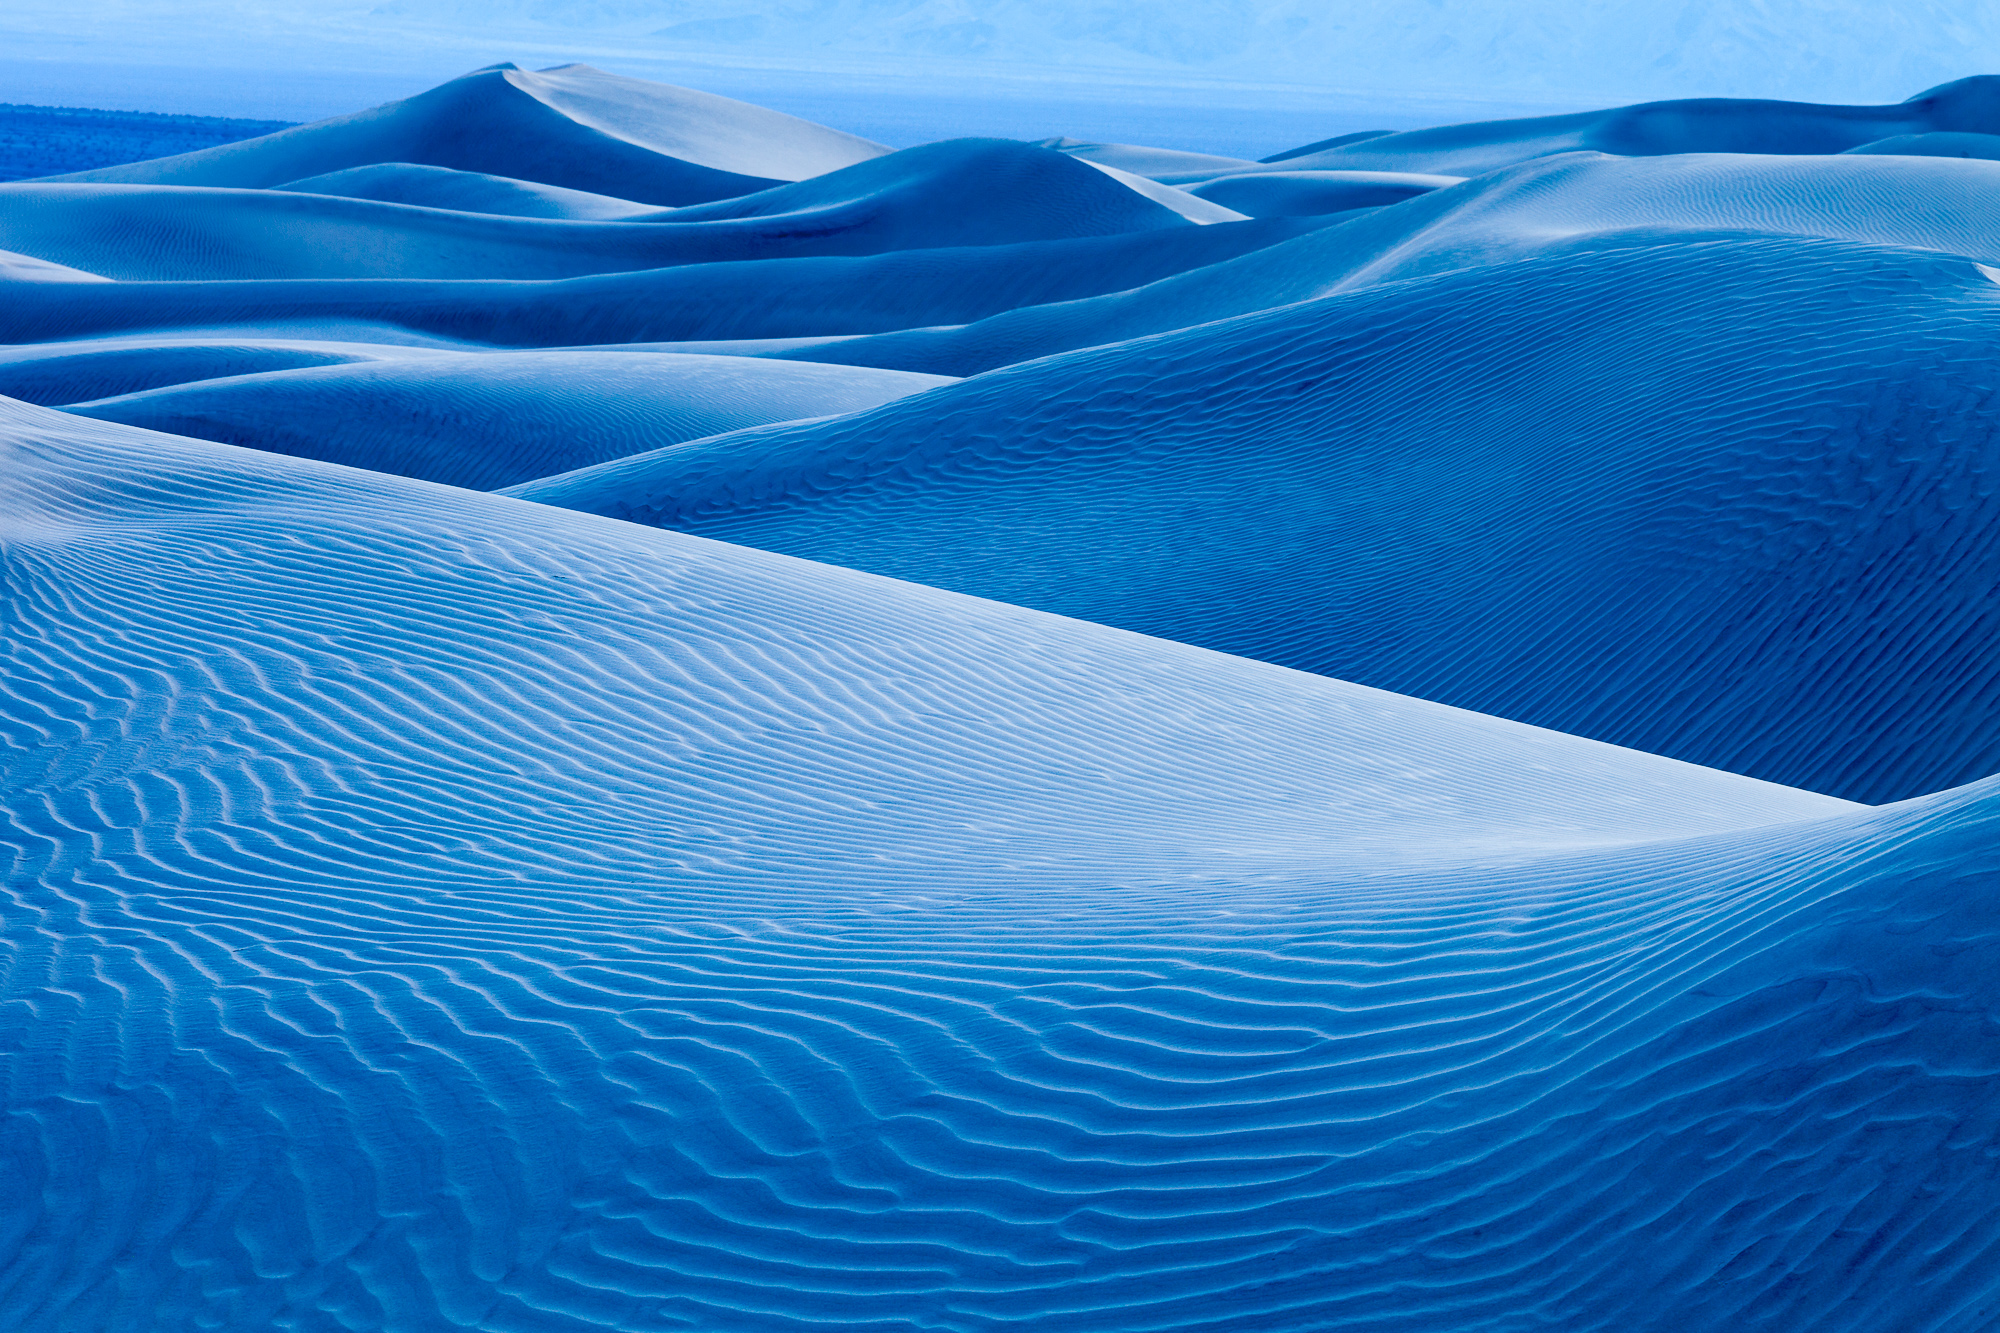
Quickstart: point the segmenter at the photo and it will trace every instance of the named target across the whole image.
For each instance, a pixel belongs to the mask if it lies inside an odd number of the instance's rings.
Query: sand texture
[[[1889,107],[1683,102],[1316,142],[1261,163],[1146,145],[957,139],[898,152],[761,108],[585,69],[495,67],[378,109],[155,161],[0,186],[0,867],[0,1324],[19,1333],[273,1329],[304,1333],[1991,1333],[2000,1323],[2000,150],[2000,79],[1970,79]]]

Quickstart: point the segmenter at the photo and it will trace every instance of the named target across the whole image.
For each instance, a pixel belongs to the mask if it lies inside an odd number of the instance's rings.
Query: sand
[[[1316,141],[1262,163],[1146,145],[956,139],[897,152],[757,107],[585,69],[497,66],[394,105],[176,157],[0,188],[0,531],[5,567],[0,983],[0,1302],[9,1329],[565,1330],[1372,1333],[1984,1333],[1996,1320],[2000,1037],[2000,623],[1990,607],[2000,568],[2000,79],[1969,79],[1888,107],[1707,100]]]

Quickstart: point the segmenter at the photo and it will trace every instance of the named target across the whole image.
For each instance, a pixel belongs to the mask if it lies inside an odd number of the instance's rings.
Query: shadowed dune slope
[[[1259,159],[1256,165],[1261,166],[1285,163],[1329,149],[1385,136],[1395,132],[1388,130],[1363,130],[1332,137],[1282,151]]]
[[[0,244],[120,280],[200,280],[373,277],[542,279],[704,262],[1058,240],[1244,220],[1244,215],[1135,177],[1127,181],[1053,151],[1008,141],[972,139],[911,149],[814,180],[714,205],[638,215],[643,220],[593,221],[494,215],[282,190],[231,190],[177,186],[33,183],[0,185]],[[1174,193],[1187,203],[1177,211],[1145,192]]]
[[[78,182],[261,188],[363,165],[404,162],[493,175],[669,206],[729,197],[820,174],[887,153],[881,145],[756,106],[696,91],[616,76],[578,64],[533,72],[504,64],[468,74],[410,99],[232,144],[181,155],[52,178]]]
[[[2000,161],[2000,133],[1931,132],[1894,136],[1845,150],[1849,154],[1960,157]]]
[[[134,393],[167,385],[280,370],[443,354],[433,349],[360,342],[136,337],[0,347],[0,395],[48,406]]]
[[[1039,356],[1134,338],[1378,283],[1494,263],[1553,250],[1616,246],[1662,238],[1699,239],[1701,233],[1756,233],[1820,237],[1939,250],[2000,263],[2000,164],[1930,157],[1873,156],[1791,157],[1719,154],[1643,159],[1576,153],[1501,171],[1323,227],[1283,246],[1101,298],[1002,313],[964,329],[919,329],[788,355],[962,376]]]
[[[491,489],[704,436],[766,423],[858,411],[953,380],[901,372],[730,357],[600,350],[435,355],[304,367],[168,386],[66,407],[78,415],[476,489]]]
[[[321,174],[272,187],[282,191],[364,199],[465,212],[570,220],[620,220],[659,212],[653,206],[607,196],[490,175],[408,163],[378,163]]]
[[[819,218],[832,210],[861,208],[873,213],[908,198],[902,212],[913,222],[928,211],[947,216],[964,214],[964,225],[982,224],[1001,240],[1056,239],[1065,235],[1111,234],[1174,225],[1173,218],[1201,224],[1244,220],[1242,215],[1108,165],[1088,162],[1038,145],[988,138],[962,138],[912,148],[806,181],[661,214],[663,220],[717,222],[763,217]]]
[[[1300,236],[1325,224],[1322,218],[1277,218],[1062,241],[901,251],[881,255],[725,262],[562,280],[243,280],[220,282],[94,282],[56,285],[31,282],[8,284],[0,301],[0,339],[11,343],[238,326],[236,337],[324,340],[348,337],[331,329],[354,324],[392,325],[441,338],[530,347],[629,342],[858,334],[976,320],[1018,306],[1075,299],[1138,286]]]
[[[35,1011],[9,1063],[8,1161],[27,1190],[0,1258],[16,1328],[180,1321],[301,1328],[872,1328],[1503,1330],[1532,1315],[1572,1330],[1970,1327],[1994,1300],[1990,1078],[2000,1071],[1988,789],[1879,812],[1200,650],[770,555],[444,489],[19,409],[11,409],[8,725],[32,762],[9,775],[6,1004]]]
[[[1314,215],[1397,203],[1461,181],[1459,177],[1382,172],[1336,171],[1268,171],[1230,176],[1189,189],[1197,197],[1218,203],[1251,216]]]
[[[1501,265],[1395,284],[1124,345],[1036,361],[850,419],[731,435],[517,487],[523,496],[866,569],[1214,647],[1854,799],[1885,800],[1938,789],[2000,769],[1993,583],[2000,577],[2000,495],[1995,494],[2000,289],[1981,266],[1958,258],[1798,238],[1653,245]]]

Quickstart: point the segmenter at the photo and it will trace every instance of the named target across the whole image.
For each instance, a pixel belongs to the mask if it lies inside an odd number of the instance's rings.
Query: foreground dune
[[[1315,142],[1260,163],[1142,145],[960,141],[898,152],[738,103],[572,67],[483,70],[406,102],[201,153],[0,189],[0,655],[0,861],[0,1303],[9,1329],[610,1330],[1286,1333],[1988,1333],[2000,1315],[2000,764],[1994,346],[2000,345],[2000,79],[1970,79],[1886,108],[1709,101]]]
[[[1879,812],[1280,669],[884,580],[510,502],[20,410],[9,421],[16,561],[12,723],[43,759],[16,775],[15,997],[43,1018],[22,1036],[15,1158],[40,1162],[9,1270],[10,1307],[44,1323],[192,1315],[431,1327],[460,1322],[768,1328],[817,1324],[1127,1327],[1511,1326],[1524,1309],[1573,1328],[1656,1325],[1660,1289],[1700,1290],[1675,1310],[1681,1327],[1862,1326],[1884,1305],[1949,1315],[1987,1291],[1982,1105],[1994,1066],[1992,896],[1959,887],[1991,866],[1984,787]],[[1788,1285],[1802,1265],[1840,1280]]]

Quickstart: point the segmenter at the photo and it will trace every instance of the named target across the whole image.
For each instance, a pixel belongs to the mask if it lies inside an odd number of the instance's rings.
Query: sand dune
[[[1058,136],[1040,144],[1080,159],[1168,183],[1187,178],[1206,178],[1220,173],[1254,169],[1256,164],[1240,158],[1116,143],[1094,143]]]
[[[69,405],[64,410],[83,416],[477,489],[491,489],[746,426],[858,411],[953,380],[900,372],[727,357],[591,350],[360,359],[180,383]]]
[[[2000,286],[1974,262],[1913,251],[1777,238],[1650,245],[1475,268],[1030,364],[852,418],[727,436],[527,484],[518,494],[1159,634],[1854,799],[1889,800],[1941,789],[2000,768],[2000,731],[1972,701],[2000,694],[1983,590],[2000,569],[2000,516],[1981,478],[2000,454],[2000,379],[1988,351],[2000,335]]]
[[[658,213],[653,206],[607,196],[491,175],[409,163],[375,163],[321,174],[271,187],[283,191],[380,201],[463,212],[576,221],[619,220]]]
[[[934,328],[789,353],[801,357],[965,376],[1031,358],[1149,335],[1385,282],[1559,251],[1750,233],[1830,238],[1933,249],[2000,263],[2000,165],[1942,158],[1853,155],[1798,157],[1714,154],[1640,160],[1579,152],[1507,169],[1322,227],[1285,245],[1098,298],[1006,312],[965,328]]]
[[[385,358],[436,356],[437,349],[397,346],[376,342],[167,338],[138,337],[21,345],[0,350],[0,396],[50,406],[133,393],[169,385],[277,370],[378,361]]]
[[[14,284],[0,303],[0,337],[14,343],[132,333],[228,329],[236,336],[352,340],[357,326],[375,326],[374,340],[465,339],[505,346],[556,346],[606,342],[856,334],[977,320],[1000,311],[1121,291],[1289,240],[1325,225],[1325,219],[1275,218],[1205,227],[1180,227],[1079,240],[889,252],[883,255],[710,263],[568,280],[260,280],[94,283],[53,293],[32,284]]]
[[[109,278],[31,256],[0,250],[0,282],[10,286],[21,283],[42,283],[109,282]]]
[[[1984,1136],[1995,1048],[1991,903],[1960,885],[1992,870],[1986,787],[1878,812],[1273,667],[835,569],[506,501],[16,409],[8,423],[19,573],[11,722],[49,758],[17,776],[14,998],[39,1012],[13,1094],[46,1110],[15,1122],[13,1158],[40,1164],[6,1277],[27,1325],[194,1318],[447,1327],[475,1308],[489,1325],[768,1328],[824,1323],[1315,1328],[1334,1317],[1392,1328],[1502,1327],[1525,1310],[1570,1328],[1659,1327],[1663,1288],[1682,1327],[1946,1325],[1988,1292]],[[1737,1282],[1703,1282],[1718,1250],[1742,1254]],[[98,681],[87,717],[54,685]],[[1758,1251],[1789,1208],[1787,1251]],[[1802,1263],[1840,1280],[1785,1283]]]
[[[772,111],[587,70],[494,67],[393,105],[212,150],[0,190],[0,726],[8,756],[0,792],[0,1303],[8,1330],[1053,1333],[1989,1333],[1998,1312],[2000,861],[2000,443],[2000,79],[1975,77],[1885,108],[1707,101],[1319,140],[1261,163],[1135,144],[960,140],[895,152]]]
[[[669,206],[729,197],[835,170],[886,153],[880,145],[769,110],[700,92],[624,78],[578,64],[534,72],[504,64],[480,70],[407,100],[254,139],[147,162],[56,177],[63,181],[219,187],[264,187],[374,163],[403,162],[476,172]]]
[[[1193,187],[1188,192],[1253,216],[1317,215],[1397,203],[1461,181],[1460,177],[1387,172],[1341,171],[1267,171],[1232,174]]]
[[[2000,132],[2000,76],[1982,75],[1953,82],[1889,106],[1832,106],[1747,99],[1695,99],[1657,102],[1587,113],[1491,122],[1391,133],[1280,156],[1293,169],[1355,169],[1475,175],[1551,155],[1580,150],[1639,157],[1702,153],[1819,155],[1840,152],[1891,136],[1943,131]]]
[[[1988,160],[2000,159],[2000,134],[1940,131],[1893,136],[1844,150],[1847,154],[1882,154],[1976,158]]]
[[[683,210],[643,212],[618,222],[507,216],[285,190],[243,190],[177,186],[31,183],[0,185],[0,240],[28,252],[124,280],[202,280],[377,277],[542,279],[704,262],[1058,240],[1244,220],[1244,214],[1138,178],[1125,178],[1045,149],[998,140],[962,140],[912,149],[809,181]],[[1150,194],[1177,194],[1185,203],[1169,207]]]
[[[720,222],[757,218],[840,216],[842,210],[862,210],[871,216],[894,209],[907,226],[931,228],[962,215],[960,224],[987,227],[994,243],[1120,233],[1174,225],[1174,218],[1201,224],[1242,220],[1242,216],[1106,164],[1086,161],[1037,146],[996,139],[961,139],[914,148],[795,184],[679,210],[662,220]]]

